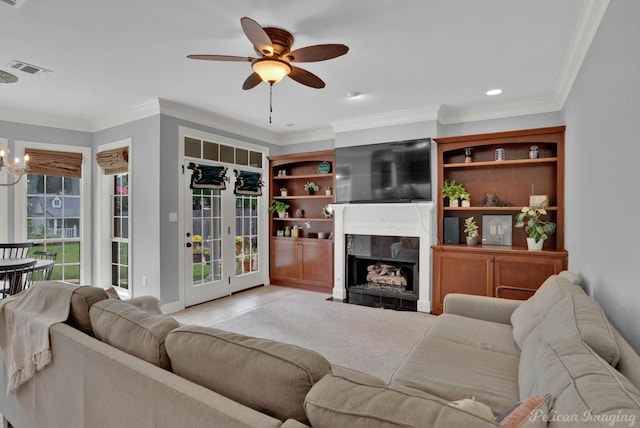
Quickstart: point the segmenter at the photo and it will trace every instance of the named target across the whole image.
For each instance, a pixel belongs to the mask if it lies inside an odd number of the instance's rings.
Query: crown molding
[[[433,120],[437,120],[440,106],[427,106],[425,107],[415,108],[371,115],[349,120],[329,122],[336,133],[352,131],[397,125]]]
[[[593,40],[608,7],[610,0],[586,0],[581,11],[572,39],[570,43],[568,52],[556,86],[556,96],[563,107],[568,96]]]
[[[156,115],[160,114],[160,107],[157,99],[153,99],[139,105],[121,110],[104,116],[91,121],[92,130],[95,132],[100,131]]]
[[[451,107],[444,106],[439,110],[438,121],[444,125],[458,123],[495,119],[527,115],[554,112],[562,110],[562,104],[553,96],[548,96],[518,101],[459,109]]]
[[[92,132],[93,130],[90,121],[71,117],[14,109],[0,108],[0,120],[10,122],[47,127],[64,129],[73,131]]]

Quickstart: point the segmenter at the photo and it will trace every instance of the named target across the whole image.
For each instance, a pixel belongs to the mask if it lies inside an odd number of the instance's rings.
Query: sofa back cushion
[[[102,288],[90,286],[77,286],[74,290],[71,297],[69,318],[67,322],[72,326],[92,336],[94,335],[89,314],[90,308],[97,302],[108,299],[106,291]]]
[[[597,302],[588,296],[581,294],[568,294],[548,311],[542,323],[533,330],[526,338],[522,347],[519,365],[518,379],[520,398],[532,394],[536,383],[539,379],[539,373],[535,372],[535,359],[545,343],[561,340],[583,341],[608,363],[615,367],[620,357],[620,350],[611,327],[603,311]]]
[[[336,375],[327,375],[310,390],[305,400],[305,410],[313,428],[330,428],[341,427],[358,428],[435,427],[496,427],[496,424],[452,405],[436,396],[400,385],[381,386]]]
[[[292,345],[265,339],[252,337],[212,328],[197,326],[184,326],[169,333],[166,342],[174,373],[252,408],[282,420],[295,419],[305,423],[306,417],[303,407],[304,397],[314,384],[325,375],[331,372],[331,365],[325,358],[316,352]]]
[[[549,427],[567,428],[589,426],[613,426],[613,422],[618,421],[615,425],[632,426],[628,424],[640,420],[640,391],[582,341],[561,339],[543,344],[535,360],[533,370],[538,373],[539,379],[533,391],[534,394],[550,393],[553,398],[552,413],[559,416],[550,420]]]
[[[164,315],[152,314],[121,300],[107,299],[94,304],[89,311],[92,325],[96,338],[112,346],[162,368],[171,369],[171,364],[165,348],[165,339],[168,333],[179,326],[178,322],[171,317]]]
[[[582,288],[576,283],[574,279],[564,275],[552,275],[544,282],[534,295],[515,309],[511,316],[514,340],[521,349],[525,340],[535,327],[541,323],[549,309],[556,303],[569,294],[586,294]]]

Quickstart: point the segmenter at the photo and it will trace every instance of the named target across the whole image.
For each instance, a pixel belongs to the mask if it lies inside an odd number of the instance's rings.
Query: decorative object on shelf
[[[291,235],[291,231],[289,226],[286,226],[284,232],[284,236],[286,237],[290,237]]]
[[[531,194],[529,197],[529,207],[531,208],[535,208],[544,207],[548,206],[548,195],[535,195],[534,192],[534,185],[532,182],[531,189]]]
[[[469,147],[464,149],[465,160],[464,161],[465,163],[469,163],[473,162],[472,155],[472,150],[474,149]]]
[[[469,207],[471,206],[470,197],[471,197],[470,193],[465,190],[460,194],[461,206],[464,207]]]
[[[322,213],[325,218],[331,218],[333,214],[333,208],[328,204],[326,204],[323,208]]]
[[[317,235],[319,240],[320,239],[325,239],[329,238],[330,234],[326,232],[320,232]]]
[[[22,176],[26,174],[29,170],[27,163],[29,159],[29,155],[25,155],[23,158],[22,165],[20,165],[20,160],[17,156],[14,160],[14,162],[10,162],[6,160],[6,156],[11,152],[0,143],[0,171],[2,171],[3,167],[7,169],[8,176],[14,176],[10,180],[5,183],[0,183],[0,185],[5,187],[17,184],[21,180]]]
[[[531,145],[529,151],[529,159],[538,159],[539,157],[538,146],[536,145]]]
[[[330,187],[325,187],[325,195],[330,196],[332,193],[332,188]]]
[[[465,189],[462,185],[455,182],[455,180],[448,180],[448,179],[444,181],[442,189],[443,196],[449,198],[449,207],[455,207],[459,206],[459,200],[464,194],[468,194]]]
[[[287,173],[285,169],[282,169],[278,170],[278,176],[287,176]]]
[[[541,220],[541,216],[547,215],[546,207],[547,205],[545,202],[541,207],[537,208],[529,207],[523,207],[520,213],[517,214],[515,227],[519,228],[523,227],[527,235],[528,250],[542,250],[543,242],[556,231],[556,222]]]
[[[286,197],[288,194],[288,192],[286,188],[285,187],[281,187],[280,190],[280,194],[281,196]]]
[[[310,182],[306,182],[303,189],[309,193],[309,195],[314,195],[316,191],[317,191],[321,188],[313,181],[308,181]]]
[[[296,225],[295,224],[291,230],[291,237],[296,237],[294,238],[300,237],[300,231],[301,229]]]
[[[478,229],[479,229],[474,217],[473,216],[465,219],[465,226],[464,231],[467,235],[466,240],[467,245],[472,246],[477,245],[478,241]]]
[[[286,215],[286,211],[289,207],[289,205],[281,201],[277,201],[278,200],[272,200],[271,205],[268,209],[268,211],[275,212],[277,213],[280,218],[286,218],[285,213]]]
[[[285,236],[284,235],[284,230],[277,230],[276,232],[276,236],[281,237]]]
[[[500,199],[496,194],[490,193],[489,194],[485,193],[482,198],[482,200],[483,206],[488,207],[511,207],[512,203],[500,200]]]
[[[304,216],[304,211],[301,209],[299,208],[295,210],[294,216],[297,218],[303,218]]]
[[[495,160],[498,161],[502,161],[506,160],[505,153],[505,149],[503,148],[499,148],[495,150]]]
[[[482,243],[488,245],[495,245],[510,246],[512,243],[512,216],[508,215],[483,215],[483,219],[482,230],[483,230]]]
[[[325,162],[320,163],[317,169],[318,174],[327,174],[331,172],[331,165],[330,163],[325,161]]]

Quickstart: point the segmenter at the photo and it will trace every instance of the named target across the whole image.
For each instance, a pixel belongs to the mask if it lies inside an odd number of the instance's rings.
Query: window
[[[55,266],[50,280],[61,280],[74,283],[80,283],[81,243],[81,234],[80,230],[81,212],[80,178],[61,177],[29,173],[27,177],[27,239],[34,243],[34,251],[39,249],[57,253]]]
[[[129,290],[129,209],[128,174],[117,174],[112,176],[113,194],[112,224],[111,243],[111,286],[118,287]]]

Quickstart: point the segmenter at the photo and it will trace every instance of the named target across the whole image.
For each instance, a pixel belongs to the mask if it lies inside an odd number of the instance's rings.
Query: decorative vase
[[[527,237],[527,242],[528,250],[531,251],[541,251],[543,246],[544,241],[542,239],[537,242],[536,242],[534,238],[531,238]]]
[[[284,190],[280,192],[282,197],[286,197],[288,195],[288,191]]]
[[[332,194],[330,189],[326,189],[325,191],[325,195],[330,196]]]
[[[466,238],[466,242],[468,246],[474,246],[478,244],[478,236],[472,236],[474,237],[467,236]]]
[[[279,211],[278,213],[278,217],[281,218],[286,218],[286,212],[284,211]]]
[[[459,205],[459,200],[457,199],[450,199],[449,202],[449,206],[452,207],[458,207]]]
[[[471,205],[470,200],[462,200],[461,202],[461,206],[464,207],[470,207]]]
[[[309,195],[315,195],[315,190],[311,189],[309,189],[308,192]]]

